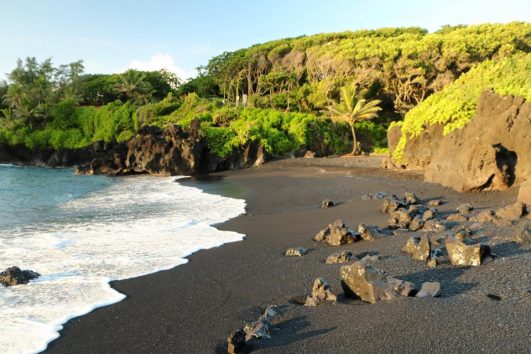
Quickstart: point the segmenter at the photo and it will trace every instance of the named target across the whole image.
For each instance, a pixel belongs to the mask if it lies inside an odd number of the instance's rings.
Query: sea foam
[[[238,233],[218,230],[212,226],[237,216],[245,211],[245,201],[204,193],[199,189],[175,183],[175,178],[142,177],[120,178],[106,189],[60,203],[57,211],[66,217],[43,221],[28,227],[20,227],[9,230],[0,230],[0,270],[13,265],[39,272],[42,276],[28,284],[10,287],[0,287],[0,320],[2,327],[0,338],[0,347],[4,353],[32,353],[44,350],[49,342],[58,337],[63,324],[70,319],[87,313],[98,307],[121,301],[126,296],[109,287],[109,281],[131,278],[167,269],[186,263],[185,257],[198,250],[211,248],[230,242],[242,240],[244,235]]]

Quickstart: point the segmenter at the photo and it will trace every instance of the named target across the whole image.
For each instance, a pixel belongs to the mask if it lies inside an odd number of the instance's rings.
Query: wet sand
[[[214,174],[214,180],[185,181],[210,191],[247,199],[247,213],[218,226],[221,229],[237,231],[247,235],[246,240],[190,255],[188,264],[150,275],[111,283],[114,288],[127,295],[127,299],[117,304],[101,308],[67,323],[59,339],[49,344],[48,353],[226,353],[226,337],[247,322],[256,320],[262,309],[271,304],[279,305],[282,309],[271,338],[257,342],[253,350],[258,353],[360,353],[489,352],[518,353],[529,352],[531,341],[530,252],[509,241],[511,231],[485,238],[499,257],[479,267],[459,268],[445,264],[430,270],[424,263],[412,260],[400,251],[408,236],[404,235],[334,247],[314,242],[312,236],[329,223],[341,217],[352,228],[363,222],[386,226],[388,216],[380,212],[381,200],[361,200],[362,194],[383,191],[401,195],[406,190],[413,191],[422,199],[441,197],[448,201],[440,210],[453,210],[460,202],[471,202],[476,208],[499,207],[514,202],[517,191],[461,194],[435,184],[422,183],[419,175],[413,172],[392,172],[380,169],[374,159],[346,159],[299,159],[274,162],[259,168]],[[328,255],[341,250],[351,250],[354,255],[379,254],[382,258],[374,265],[402,279],[414,282],[419,287],[423,281],[440,281],[443,295],[439,298],[405,298],[373,304],[343,298],[339,278],[339,265],[328,265],[323,262]],[[299,306],[289,300],[309,293],[314,278],[322,276],[330,283],[333,292],[340,295],[338,303],[310,308]],[[311,251],[305,256],[298,258],[284,257],[285,248],[303,246]],[[339,202],[338,207],[320,209],[321,201],[327,198]],[[500,296],[500,302],[489,298],[488,293]]]

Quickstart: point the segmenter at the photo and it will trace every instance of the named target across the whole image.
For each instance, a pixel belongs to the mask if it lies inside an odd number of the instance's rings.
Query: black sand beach
[[[339,218],[354,227],[361,223],[372,223],[385,227],[388,216],[380,212],[381,200],[361,200],[362,194],[382,191],[399,194],[407,190],[415,192],[420,198],[441,197],[448,201],[440,210],[453,210],[460,202],[471,202],[476,208],[499,207],[514,202],[517,191],[461,194],[434,184],[423,183],[418,175],[412,172],[392,172],[376,168],[376,161],[359,159],[296,159],[270,163],[260,168],[214,174],[223,177],[219,182],[185,182],[208,185],[207,190],[228,190],[247,200],[247,213],[218,227],[247,234],[246,240],[191,255],[188,264],[146,276],[112,283],[113,287],[128,297],[122,302],[98,309],[85,316],[68,321],[58,340],[49,344],[48,353],[226,353],[226,337],[247,322],[254,321],[268,304],[277,304],[283,312],[275,321],[276,326],[271,339],[263,339],[255,345],[254,352],[261,353],[420,353],[430,352],[453,353],[528,353],[531,346],[530,252],[509,241],[511,235],[499,234],[486,240],[499,257],[479,267],[457,268],[445,263],[431,270],[422,262],[412,260],[400,250],[409,236],[404,235],[334,247],[314,242],[312,237],[327,224]],[[315,278],[322,276],[331,284],[333,293],[342,294],[339,278],[339,265],[328,265],[323,262],[328,255],[339,250],[351,250],[355,256],[368,252],[382,256],[374,265],[399,278],[413,282],[419,287],[425,281],[440,281],[443,295],[439,298],[402,298],[395,301],[382,301],[373,305],[340,297],[338,303],[309,308],[292,303],[290,299],[308,294]],[[306,256],[298,258],[284,257],[285,248],[301,246],[311,250]],[[325,197],[341,203],[336,207],[322,210],[319,205]],[[501,300],[492,300],[487,294],[498,295]]]

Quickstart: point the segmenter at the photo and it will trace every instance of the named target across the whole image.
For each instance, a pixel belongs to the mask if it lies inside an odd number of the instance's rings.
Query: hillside
[[[443,89],[476,66],[488,60],[501,64],[503,71],[519,63],[519,53],[529,53],[531,46],[531,24],[514,22],[507,24],[490,24],[467,26],[445,27],[433,34],[419,28],[389,28],[313,35],[274,41],[219,55],[200,68],[198,77],[183,84],[168,72],[141,72],[130,70],[120,75],[84,75],[81,61],[54,68],[50,60],[39,63],[33,58],[21,61],[9,76],[9,82],[0,85],[1,104],[0,143],[12,145],[21,144],[33,149],[52,148],[79,148],[100,140],[124,142],[133,137],[138,129],[148,124],[165,128],[170,122],[187,128],[194,119],[200,119],[202,134],[207,138],[209,149],[218,156],[225,156],[250,142],[257,142],[273,155],[280,155],[301,149],[311,149],[322,155],[346,153],[351,149],[350,130],[346,124],[333,122],[328,117],[327,108],[340,100],[340,88],[353,82],[357,83],[358,95],[367,100],[380,99],[381,112],[376,120],[355,123],[365,151],[380,151],[386,148],[386,131],[389,123],[401,119],[412,108]],[[499,82],[499,93],[512,93],[512,80]],[[426,115],[420,108],[409,115]],[[407,128],[411,117],[403,124]],[[501,70],[494,65],[492,71]]]
[[[443,126],[443,136],[457,129],[462,128],[468,124],[474,115],[482,92],[488,90],[492,90],[503,97],[508,95],[524,97],[527,101],[531,101],[531,53],[525,54],[521,53],[511,57],[494,60],[489,60],[477,66],[441,91],[429,97],[406,114],[404,120],[393,125],[401,129],[400,139],[393,149],[392,157],[395,164],[410,165],[417,165],[410,159],[414,157],[404,153],[409,140],[417,137],[431,126],[439,125]]]

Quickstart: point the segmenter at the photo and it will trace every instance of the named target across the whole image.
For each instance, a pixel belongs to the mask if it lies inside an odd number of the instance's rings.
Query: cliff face
[[[531,178],[531,104],[520,97],[503,97],[488,91],[482,93],[475,116],[468,125],[445,136],[442,135],[442,126],[429,126],[420,136],[408,140],[404,153],[405,167],[424,169],[426,181],[439,183],[459,191],[490,190],[502,190]],[[393,138],[388,141],[396,141],[396,131],[389,131]],[[391,145],[391,151],[396,147]]]
[[[244,168],[262,164],[266,161],[267,155],[262,147],[255,143],[236,149],[229,155],[225,157],[220,157],[212,154],[205,139],[201,136],[198,121],[194,121],[188,130],[183,130],[180,126],[171,125],[165,130],[155,127],[144,127],[131,139],[124,143],[110,143],[96,142],[92,146],[81,149],[41,150],[34,151],[22,146],[7,146],[0,149],[0,161],[59,167],[77,166],[77,173],[88,174],[123,175],[148,173],[154,175],[165,175],[194,174]]]

